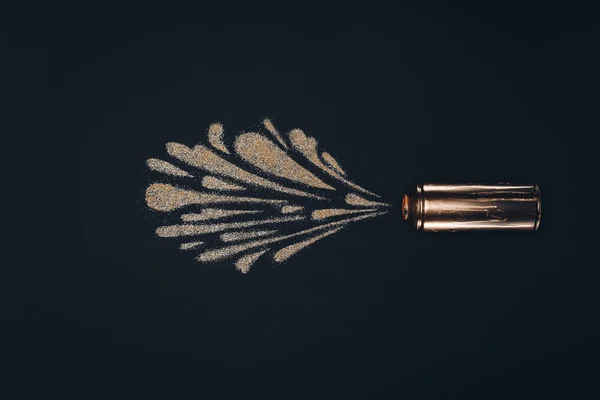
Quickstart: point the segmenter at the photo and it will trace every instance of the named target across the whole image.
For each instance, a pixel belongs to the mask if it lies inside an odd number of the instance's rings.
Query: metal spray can
[[[539,228],[541,216],[541,197],[539,187],[535,185],[517,185],[504,183],[488,184],[456,184],[422,183],[417,185],[416,190],[413,194],[404,195],[402,202],[403,220],[412,221],[417,230],[428,231],[469,231],[476,230],[499,231],[534,231]]]

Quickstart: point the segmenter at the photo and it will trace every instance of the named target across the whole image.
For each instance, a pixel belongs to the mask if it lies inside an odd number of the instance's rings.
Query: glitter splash
[[[267,118],[263,120],[263,124],[269,133],[271,133],[282,146],[287,150],[288,146],[279,132],[275,127],[271,121],[271,120]]]
[[[290,214],[300,212],[305,209],[303,208],[305,207],[301,206],[286,205],[281,208],[281,213],[286,214]]]
[[[181,219],[185,222],[202,221],[220,219],[235,216],[246,214],[255,214],[260,213],[264,210],[236,210],[218,209],[208,208],[203,210],[199,213],[192,213],[182,214]]]
[[[233,179],[257,187],[285,193],[291,195],[322,199],[324,198],[306,192],[286,187],[282,185],[251,173],[241,168],[226,160],[202,145],[198,145],[191,149],[186,146],[175,143],[167,143],[167,150],[170,155],[192,166],[203,170],[212,173]]]
[[[345,224],[367,218],[372,218],[385,213],[386,212],[376,213],[367,215],[330,223],[318,226],[290,234],[262,240],[236,245],[206,251],[200,254],[197,259],[204,262],[212,262],[231,257],[247,250],[283,241],[292,238],[312,233],[320,230]]]
[[[229,151],[225,145],[223,141],[224,132],[223,127],[220,123],[214,123],[209,126],[208,132],[208,140],[212,147],[224,153],[229,154]]]
[[[248,273],[248,272],[250,268],[257,260],[260,256],[264,254],[267,250],[265,250],[254,253],[241,257],[237,260],[235,265],[237,270],[244,274]]]
[[[235,142],[235,149],[238,155],[248,163],[269,174],[275,176],[300,183],[307,186],[332,190],[336,189],[326,184],[310,172],[296,162],[272,142],[260,134],[254,133],[246,133],[239,136]]]
[[[180,245],[180,249],[183,250],[191,250],[196,248],[202,245],[204,243],[201,241],[197,241],[195,242],[191,242],[183,243]]]
[[[251,227],[261,225],[276,224],[286,222],[292,222],[304,219],[304,216],[292,216],[288,217],[284,217],[240,222],[213,224],[205,224],[201,225],[197,224],[187,224],[163,226],[157,228],[156,233],[158,237],[168,237],[191,236],[213,233],[233,229],[237,229]]]
[[[301,250],[311,245],[317,241],[338,232],[344,228],[335,228],[313,237],[296,243],[285,247],[275,253],[273,257],[274,261],[280,263],[286,260]]]
[[[146,189],[146,201],[149,207],[158,211],[172,211],[186,206],[195,204],[200,205],[231,203],[261,203],[272,204],[285,203],[285,200],[278,200],[258,198],[229,196],[217,194],[200,192],[192,190],[181,189],[168,184],[154,183]]]
[[[228,148],[224,140],[224,128],[219,122],[209,126],[207,137],[208,146],[197,143],[193,148],[173,141],[166,145],[167,154],[177,160],[176,164],[156,158],[149,158],[146,163],[149,169],[177,181],[177,186],[164,180],[151,183],[145,191],[145,200],[149,208],[164,216],[164,223],[156,229],[156,235],[178,241],[179,249],[196,252],[196,260],[202,263],[231,261],[241,273],[248,273],[259,259],[280,263],[288,260],[302,250],[356,222],[374,218],[386,213],[391,206],[378,200],[379,196],[349,181],[339,163],[330,153],[319,151],[316,139],[307,136],[299,129],[293,129],[286,135],[280,134],[270,119],[264,119],[263,125],[267,132],[244,132],[233,137],[227,142],[234,144]],[[174,219],[180,219],[183,223],[173,223]]]
[[[384,203],[375,201],[371,201],[364,198],[355,194],[351,193],[346,196],[345,201],[348,205],[367,207],[388,207],[391,205]]]
[[[329,153],[325,152],[324,151],[321,155],[323,160],[324,160],[327,165],[339,173],[343,175],[346,175],[346,173],[335,159]]]
[[[168,175],[179,177],[193,177],[189,173],[177,167],[172,164],[162,160],[156,159],[148,159],[146,163],[148,167],[152,170]]]
[[[277,230],[263,230],[261,231],[245,231],[231,232],[225,233],[220,236],[221,240],[225,242],[231,242],[252,239],[259,237],[268,236],[278,232]]]
[[[360,209],[356,210],[346,209],[322,209],[316,210],[312,212],[311,217],[314,220],[319,220],[331,218],[336,216],[352,214],[370,212],[374,212],[378,210],[374,208],[368,209]]]
[[[314,165],[326,173],[349,186],[356,190],[372,195],[377,196],[377,195],[351,182],[336,172],[325,165],[318,156],[316,140],[312,137],[307,137],[303,131],[299,129],[293,129],[289,134],[290,141],[295,149]]]
[[[241,191],[246,189],[245,187],[224,181],[220,179],[213,176],[207,175],[202,178],[202,186],[208,189],[226,191]]]

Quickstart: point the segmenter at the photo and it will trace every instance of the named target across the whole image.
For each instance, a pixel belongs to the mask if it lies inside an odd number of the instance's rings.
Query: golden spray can
[[[413,194],[403,196],[402,207],[403,220],[412,221],[417,230],[428,231],[469,231],[476,230],[499,231],[534,231],[539,228],[541,216],[541,197],[538,185],[517,185],[504,183],[488,184],[456,184],[422,183],[417,185],[416,190]]]

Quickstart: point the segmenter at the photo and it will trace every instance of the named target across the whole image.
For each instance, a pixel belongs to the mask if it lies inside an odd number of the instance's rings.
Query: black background
[[[7,371],[0,379],[4,391],[48,385],[119,384],[139,389],[187,390],[192,384],[221,390],[226,384],[263,384],[293,392],[333,384],[338,394],[375,398],[408,394],[409,398],[535,398],[557,393],[582,399],[594,392],[597,305],[593,302],[597,273],[577,268],[575,161],[595,111],[598,36],[592,10],[569,5],[485,3],[450,7],[422,2],[386,7],[340,4],[336,8],[303,5],[187,8],[35,6],[5,9],[1,16],[4,78],[3,113],[8,121],[3,197],[13,205],[6,212],[3,327]],[[198,143],[211,122],[221,121],[229,132],[254,129],[266,115],[283,131],[299,126],[341,161],[351,178],[394,204],[418,181],[505,181],[540,184],[545,212],[539,232],[515,234],[421,234],[400,220],[399,211],[355,225],[297,255],[282,267],[259,262],[247,276],[229,266],[202,266],[168,240],[153,237],[157,221],[144,204],[143,191],[150,180],[144,159],[163,156],[165,142]]]

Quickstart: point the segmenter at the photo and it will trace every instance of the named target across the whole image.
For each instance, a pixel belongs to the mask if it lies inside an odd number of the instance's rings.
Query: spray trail
[[[247,273],[255,262],[267,256],[275,263],[282,263],[303,249],[342,230],[349,224],[385,214],[390,205],[381,201],[378,196],[349,180],[345,171],[331,154],[319,150],[316,140],[297,128],[286,134],[281,134],[269,119],[262,121],[266,132],[245,132],[228,139],[221,123],[212,123],[207,132],[207,145],[197,144],[193,147],[177,143],[166,144],[167,154],[174,159],[168,161],[154,158],[147,159],[147,167],[161,176],[147,187],[145,195],[146,205],[170,222],[156,228],[156,236],[178,239],[180,249],[195,252],[197,261],[204,263],[231,261],[239,272]],[[177,218],[184,223],[173,223]]]

